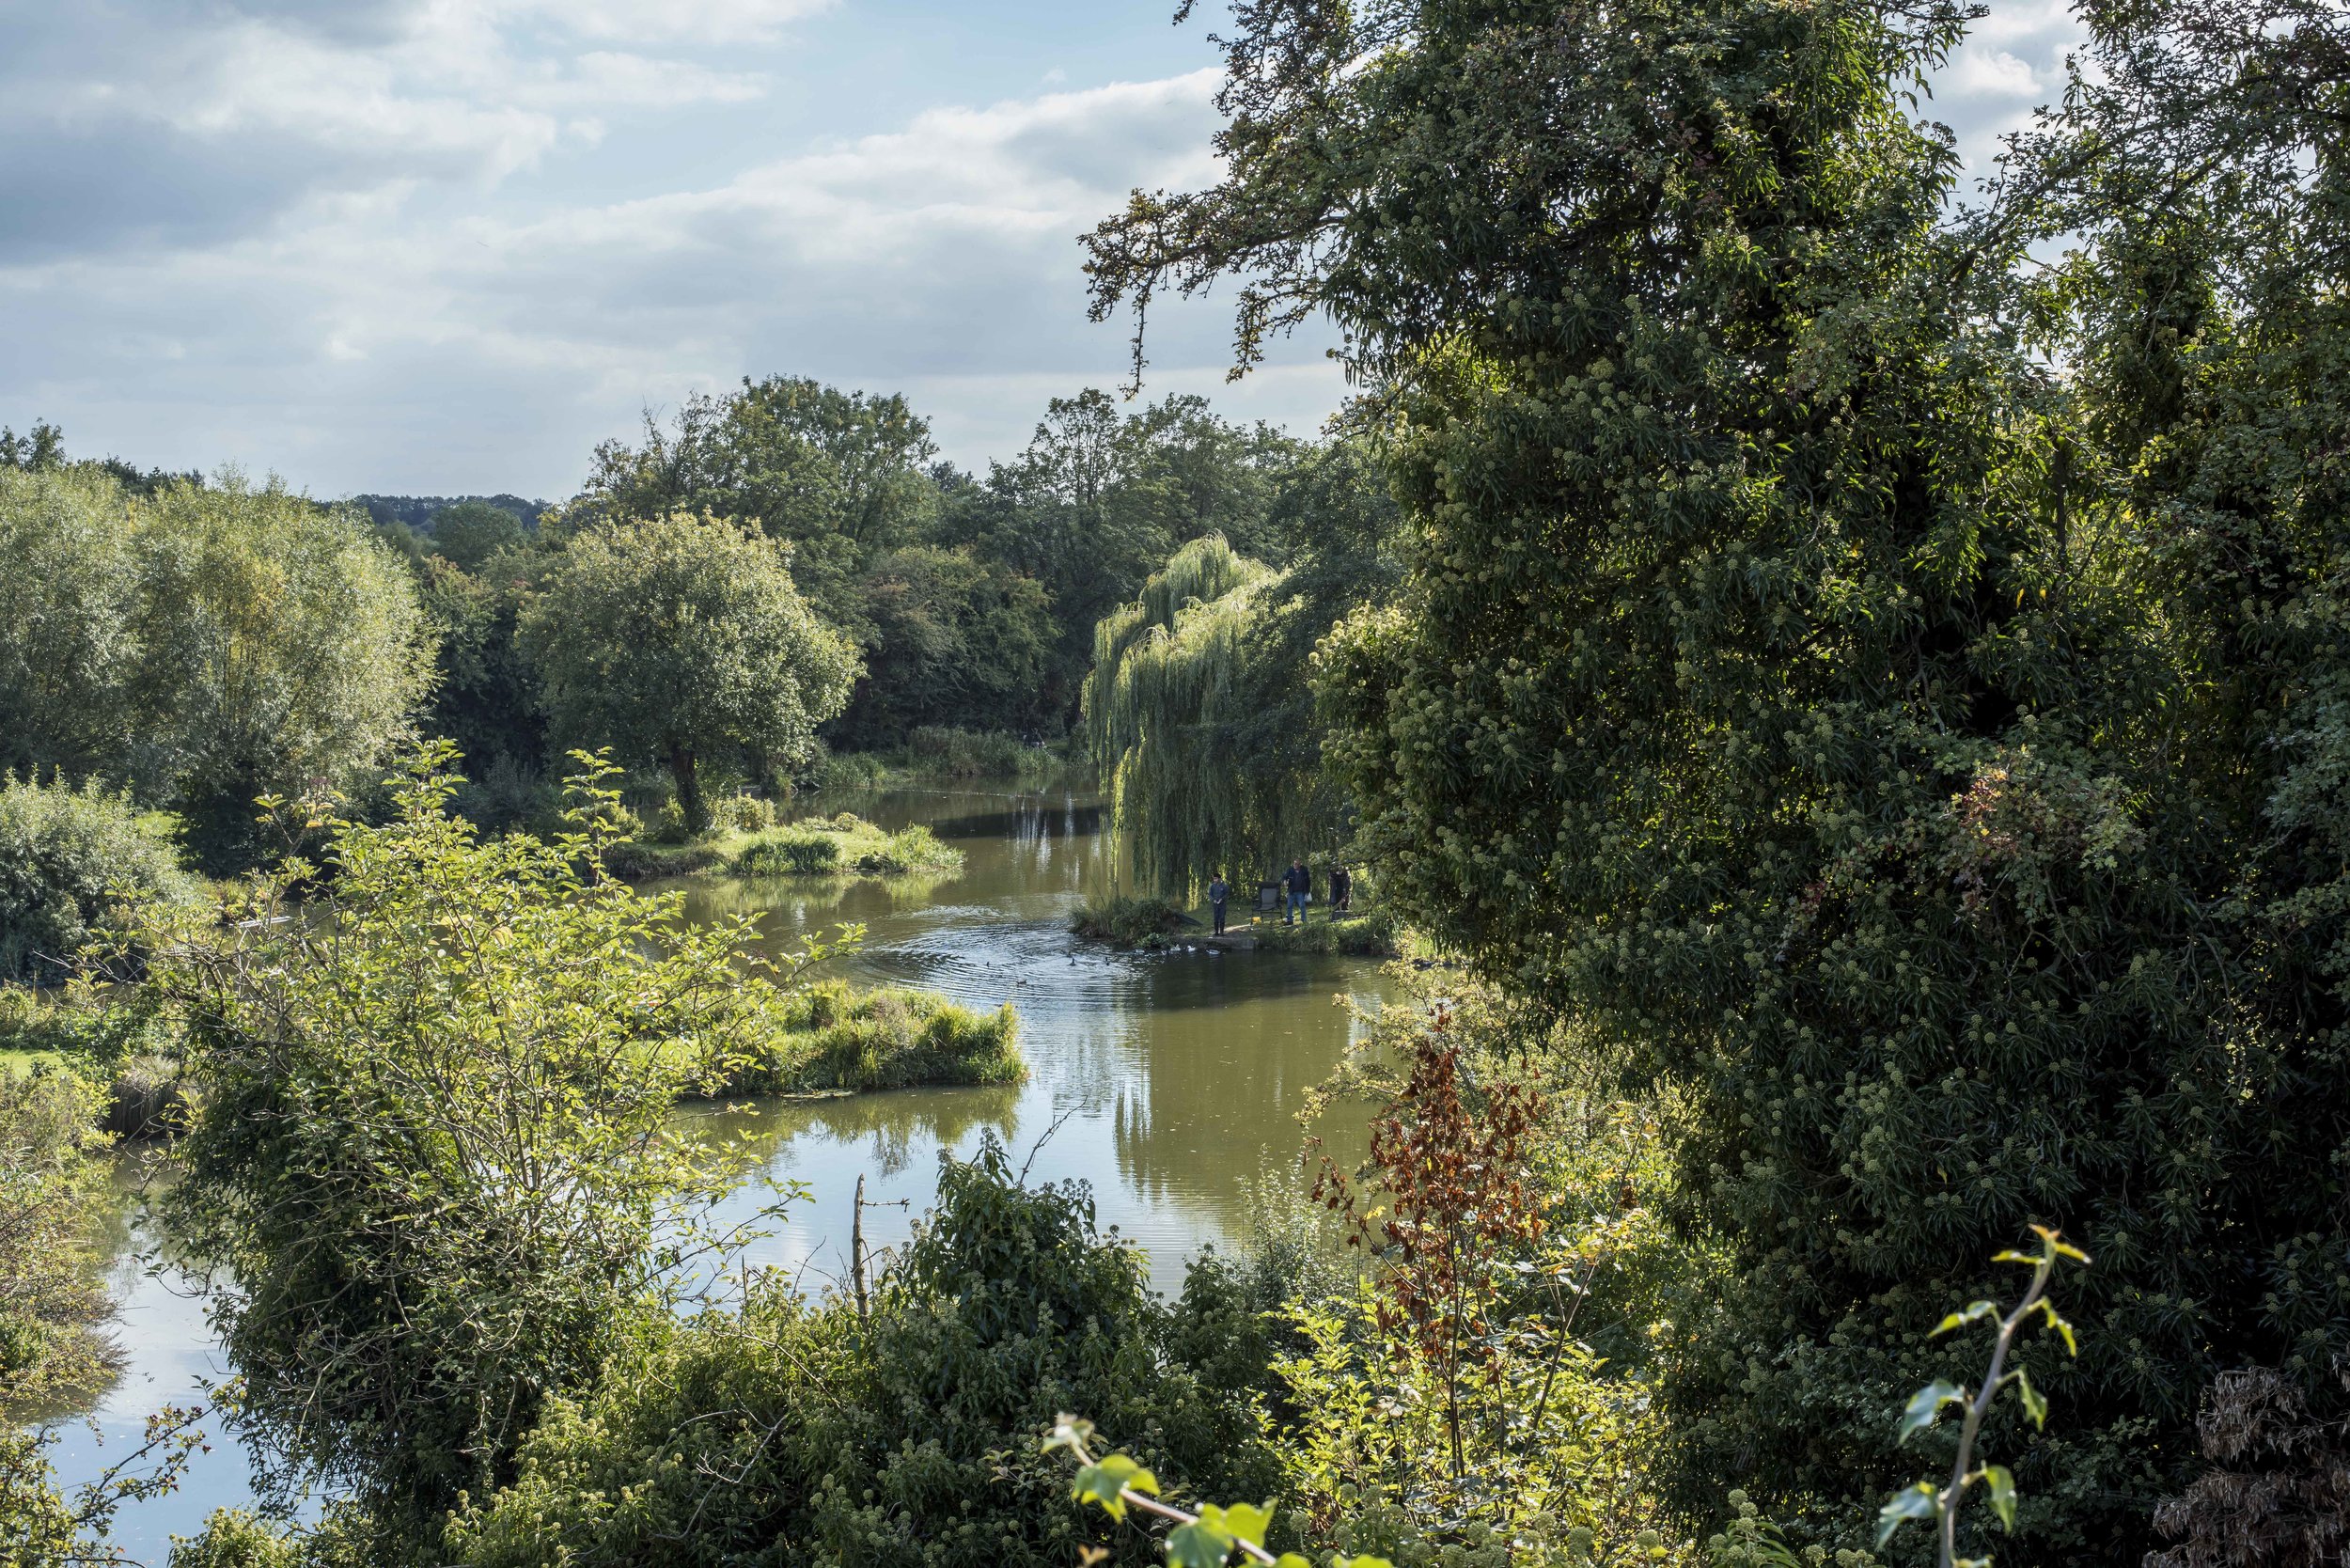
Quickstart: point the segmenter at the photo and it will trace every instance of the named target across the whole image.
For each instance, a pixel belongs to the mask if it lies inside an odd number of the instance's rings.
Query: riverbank
[[[1188,946],[1246,947],[1262,950],[1386,959],[1402,956],[1405,932],[1392,915],[1385,911],[1354,913],[1335,920],[1323,914],[1292,925],[1266,916],[1228,921],[1226,936],[1218,938],[1199,914],[1187,912],[1170,899],[1122,896],[1082,902],[1071,917],[1071,931],[1079,937],[1122,950],[1157,951]]]

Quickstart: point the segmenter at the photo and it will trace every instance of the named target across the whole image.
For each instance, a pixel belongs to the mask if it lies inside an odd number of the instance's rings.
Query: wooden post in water
[[[856,1181],[852,1234],[852,1267],[854,1296],[861,1322],[870,1317],[866,1265],[866,1254],[862,1220],[864,1206],[865,1177],[861,1171]]]

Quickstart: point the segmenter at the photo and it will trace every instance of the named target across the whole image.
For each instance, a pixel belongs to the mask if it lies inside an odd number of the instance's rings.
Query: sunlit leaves
[[[1121,1493],[1130,1488],[1138,1493],[1154,1494],[1159,1490],[1155,1478],[1126,1454],[1113,1453],[1079,1468],[1073,1489],[1073,1497],[1078,1500],[1096,1503],[1114,1519],[1123,1519],[1127,1506]]]
[[[2013,1530],[2014,1521],[2016,1495],[2012,1473],[2003,1466],[1994,1465],[1983,1467],[1982,1475],[1987,1489],[1987,1501],[2006,1529]]]

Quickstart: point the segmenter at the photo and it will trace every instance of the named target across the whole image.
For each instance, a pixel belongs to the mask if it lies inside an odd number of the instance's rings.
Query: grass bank
[[[1017,1044],[1017,1017],[1009,1004],[984,1016],[931,993],[896,988],[858,992],[844,981],[828,980],[799,988],[783,998],[775,1032],[763,1048],[727,1074],[721,1092],[739,1094],[804,1094],[861,1091],[929,1085],[979,1085],[1020,1082],[1028,1071]]]
[[[742,876],[893,876],[917,873],[943,874],[959,870],[964,861],[962,852],[939,842],[927,825],[916,824],[890,833],[847,811],[831,818],[808,818],[755,835],[728,858],[728,870]]]
[[[1401,957],[1403,949],[1403,930],[1391,915],[1382,910],[1349,915],[1334,921],[1324,916],[1314,916],[1294,926],[1285,924],[1277,917],[1258,917],[1253,923],[1236,928],[1253,936],[1262,949],[1382,958]]]

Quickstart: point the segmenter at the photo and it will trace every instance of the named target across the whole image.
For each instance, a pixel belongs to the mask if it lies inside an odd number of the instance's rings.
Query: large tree
[[[127,780],[147,802],[178,809],[197,859],[215,871],[244,866],[261,850],[253,801],[325,780],[339,783],[384,757],[429,678],[424,629],[409,574],[357,520],[290,493],[274,480],[258,486],[231,474],[209,485],[165,482],[149,498],[132,494],[97,466],[77,464],[0,474],[0,544],[12,569],[0,576],[0,607],[11,633],[0,653],[0,758],[12,765]]]
[[[1219,533],[1183,545],[1131,601],[1096,623],[1093,665],[1082,692],[1087,737],[1104,775],[1126,873],[1142,886],[1182,897],[1221,870],[1246,878],[1273,872],[1296,853],[1319,857],[1341,849],[1352,826],[1346,802],[1323,767],[1326,732],[1309,684],[1314,647],[1348,612],[1386,598],[1397,587],[1393,503],[1361,440],[1348,438],[1315,450],[1293,467],[1265,510],[1265,531],[1291,543],[1288,566],[1277,569],[1241,554]]]
[[[129,688],[138,654],[133,627],[137,585],[134,541],[126,500],[115,483],[95,469],[0,463],[0,623],[8,629],[0,639],[0,769],[59,770],[76,776],[119,771],[128,759],[136,727]]]
[[[1011,463],[993,464],[985,485],[948,494],[941,521],[942,537],[969,543],[1042,582],[1049,592],[1060,633],[1048,676],[1050,693],[1063,711],[1072,710],[1093,652],[1093,627],[1140,588],[1181,545],[1215,533],[1252,557],[1286,565],[1291,541],[1274,521],[1277,498],[1305,449],[1267,425],[1240,426],[1214,416],[1200,398],[1178,395],[1123,416],[1109,393],[1089,388],[1076,397],[1052,400],[1026,449]]]
[[[702,512],[749,525],[792,545],[795,574],[805,593],[836,626],[864,630],[855,581],[871,556],[917,540],[935,503],[926,465],[937,453],[927,423],[901,396],[843,392],[807,378],[776,376],[751,382],[721,399],[699,394],[685,400],[668,429],[648,412],[639,446],[611,440],[597,447],[593,472],[570,514],[582,520],[656,516],[678,510]]]
[[[688,825],[697,831],[709,822],[698,780],[700,760],[714,751],[752,755],[776,767],[791,767],[809,756],[818,725],[841,712],[859,665],[853,646],[818,618],[797,591],[782,547],[723,519],[679,513],[596,525],[570,541],[523,616],[524,646],[540,675],[557,738],[583,746],[607,746],[631,762],[668,769]]]
[[[2034,1220],[2062,1225],[2097,1261],[2068,1284],[2083,1354],[2033,1347],[2025,1362],[2057,1405],[2048,1433],[1998,1431],[2027,1499],[2000,1561],[2136,1560],[2155,1494],[2192,1473],[2197,1395],[2221,1367],[2277,1366],[2329,1409],[2350,1315],[2342,1170],[2350,1150],[2340,846],[2345,841],[2339,387],[2338,10],[2295,4],[2096,8],[2103,69],[2044,147],[2030,216],[1956,222],[1948,138],[1909,119],[1900,91],[1960,34],[1959,6],[1789,1],[1266,4],[1239,8],[1215,189],[1136,199],[1092,240],[1099,305],[1241,275],[1241,356],[1311,312],[1331,313],[1388,422],[1415,559],[1401,603],[1353,621],[1332,648],[1325,690],[1367,828],[1413,916],[1542,1012],[1579,1014],[1682,1091],[1683,1221],[1730,1240],[1735,1284],[1677,1325],[1667,1370],[1693,1508],[1739,1480],[1850,1537],[1921,1459],[1894,1448],[1888,1410],[1934,1375],[1964,1375],[1974,1347],[1923,1338],[1948,1304],[1995,1293],[1983,1261]],[[2019,249],[2069,225],[2097,248],[2045,286]]]

